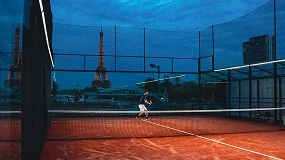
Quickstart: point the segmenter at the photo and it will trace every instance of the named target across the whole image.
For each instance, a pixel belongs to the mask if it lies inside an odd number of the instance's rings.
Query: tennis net
[[[141,120],[135,119],[139,112],[137,111],[101,111],[55,110],[49,110],[48,112],[51,120],[47,138],[51,140],[90,139],[119,138],[132,138],[155,137],[164,137],[198,135],[236,134],[260,132],[268,132],[285,131],[285,127],[282,121],[282,112],[285,108],[256,108],[254,109],[231,109],[209,110],[183,110],[161,111],[148,111],[149,117],[148,121],[143,114],[139,119]]]

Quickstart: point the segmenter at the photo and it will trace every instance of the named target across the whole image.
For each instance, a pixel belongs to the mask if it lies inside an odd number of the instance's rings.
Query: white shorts
[[[147,109],[144,104],[139,104],[139,107],[140,111],[147,111]]]

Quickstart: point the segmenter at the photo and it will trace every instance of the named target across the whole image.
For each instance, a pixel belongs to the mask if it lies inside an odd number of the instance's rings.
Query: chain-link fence
[[[285,3],[281,0],[272,0],[251,12],[241,17],[222,24],[214,24],[200,31],[166,31],[147,28],[138,28],[115,26],[83,26],[54,23],[53,26],[52,46],[54,55],[55,68],[53,68],[54,78],[59,85],[59,90],[79,88],[83,89],[90,87],[96,74],[100,53],[99,51],[100,39],[99,31],[103,30],[104,61],[106,72],[113,87],[119,87],[129,85],[133,86],[134,84],[145,81],[149,78],[154,79],[162,78],[167,76],[186,75],[185,82],[192,82],[198,86],[199,78],[198,73],[211,71],[215,69],[243,65],[244,48],[243,44],[252,38],[264,35],[275,36],[276,30],[276,54],[275,59],[281,59],[285,56],[283,52],[284,48],[284,42],[285,33],[282,29],[285,24],[283,10]],[[1,29],[8,31],[0,35],[3,43],[0,44],[1,57],[1,78],[2,84],[7,79],[13,58],[14,38],[14,29],[22,24],[10,23],[1,23]],[[199,90],[200,97],[195,100],[211,101],[214,97],[204,87]],[[159,70],[150,66],[150,63],[159,66]],[[200,82],[204,83],[208,82],[204,76]],[[212,77],[211,81],[219,81],[219,79]],[[189,93],[197,91],[189,89]],[[210,89],[215,89],[212,83]],[[274,2],[276,2],[276,8],[274,8]],[[200,69],[198,62],[200,59]]]

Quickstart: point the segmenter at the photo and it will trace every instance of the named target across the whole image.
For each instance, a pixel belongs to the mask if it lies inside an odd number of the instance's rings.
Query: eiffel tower
[[[15,34],[14,48],[13,59],[8,76],[8,80],[5,80],[4,85],[4,86],[8,88],[12,88],[17,89],[21,87],[21,67],[22,61],[21,56],[19,52],[19,48],[20,34],[20,27],[18,26],[15,30],[16,33]]]
[[[99,50],[98,65],[97,67],[95,76],[93,81],[92,82],[92,87],[95,88],[109,88],[111,87],[111,83],[108,79],[106,72],[106,70],[104,62],[104,51],[103,36],[103,32],[102,27],[101,25],[101,30],[99,34],[100,35]],[[100,80],[100,78],[101,76],[102,80]]]

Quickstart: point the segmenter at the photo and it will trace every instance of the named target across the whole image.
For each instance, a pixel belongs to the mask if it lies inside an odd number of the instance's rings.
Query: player
[[[152,104],[151,100],[149,101],[148,101],[146,96],[148,95],[148,92],[146,91],[145,90],[141,98],[140,99],[139,106],[140,112],[138,116],[135,118],[140,119],[140,116],[143,114],[145,114],[146,120],[148,120],[148,111],[146,107],[145,108],[145,104],[153,105]]]

